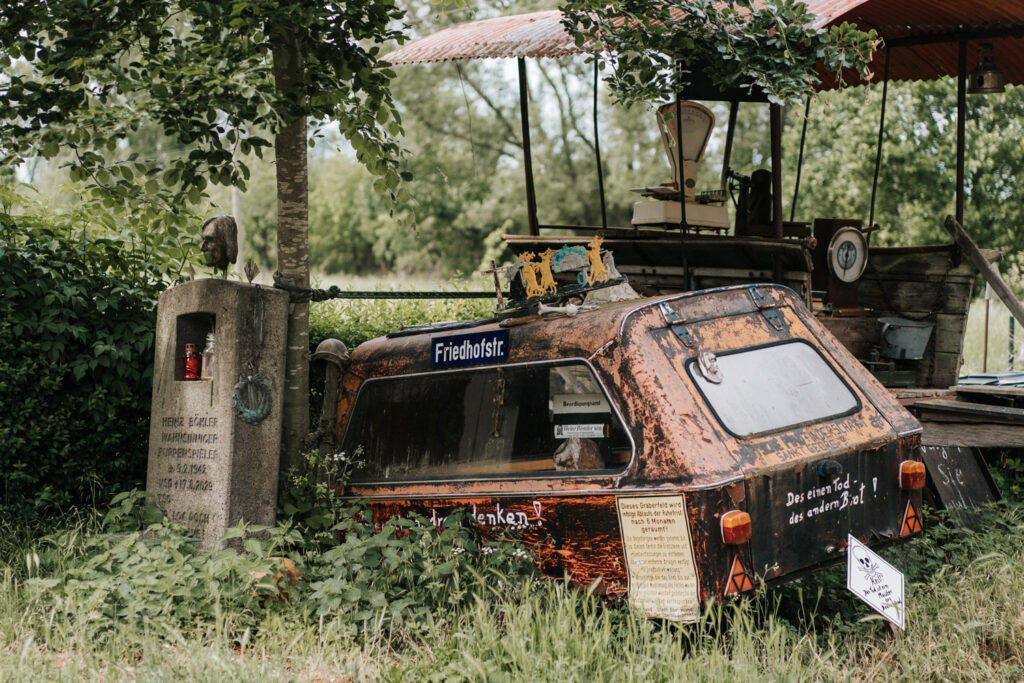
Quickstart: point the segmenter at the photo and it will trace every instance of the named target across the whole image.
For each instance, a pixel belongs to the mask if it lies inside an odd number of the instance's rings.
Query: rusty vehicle
[[[614,302],[576,313],[529,314],[404,330],[357,346],[339,384],[337,419],[340,448],[363,461],[344,494],[368,500],[378,520],[417,513],[438,524],[455,508],[464,508],[483,533],[512,529],[536,551],[540,568],[554,577],[568,576],[609,596],[631,595],[649,614],[691,621],[704,601],[753,589],[761,580],[777,583],[843,560],[848,533],[880,547],[919,533],[924,467],[918,460],[921,426],[811,314],[796,293],[777,285],[752,285]]]
[[[666,107],[678,111],[676,128],[657,118],[672,174],[668,182],[639,189],[631,225],[609,225],[606,218],[601,149],[597,143],[593,203],[602,207],[600,225],[552,225],[543,223],[537,206],[531,155],[527,59],[558,59],[589,52],[590,46],[573,42],[557,10],[488,19],[448,28],[403,45],[386,57],[394,65],[514,57],[518,65],[527,233],[503,236],[512,254],[537,253],[565,243],[583,245],[596,233],[616,255],[616,266],[640,294],[651,296],[741,284],[772,282],[792,288],[824,326],[922,422],[924,452],[931,482],[940,476],[938,458],[956,457],[958,471],[972,469],[977,480],[990,481],[981,453],[1024,447],[1024,387],[959,385],[968,312],[979,273],[1024,326],[1024,309],[992,265],[1000,253],[979,248],[969,239],[963,216],[969,200],[965,179],[967,97],[998,97],[1004,86],[1024,84],[1024,8],[1018,0],[939,2],[935,0],[807,0],[816,28],[826,29],[846,23],[877,31],[880,41],[870,68],[882,90],[873,182],[864,189],[863,216],[838,216],[827,207],[800,205],[800,173],[805,151],[802,136],[794,178],[783,178],[782,147],[783,111],[756,88],[721,91],[698,79]],[[954,216],[934,219],[952,235],[950,243],[883,247],[871,244],[882,163],[888,82],[952,78],[956,84],[956,146],[947,166],[955,177]],[[770,142],[769,165],[745,178],[734,172],[729,160],[741,104],[767,107]],[[711,188],[694,187],[715,119],[704,101],[729,104],[719,181]],[[842,84],[822,70],[818,91],[863,84],[854,73]],[[917,334],[919,343],[891,346],[889,338]],[[812,122],[810,97],[802,116],[804,133]],[[998,489],[992,484],[979,500],[999,499]],[[599,78],[595,61],[594,107],[597,111]]]

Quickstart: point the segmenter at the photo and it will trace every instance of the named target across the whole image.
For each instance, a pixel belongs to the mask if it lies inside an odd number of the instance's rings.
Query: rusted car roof
[[[576,358],[590,362],[606,387],[616,387],[613,397],[643,455],[631,465],[633,476],[639,466],[645,479],[675,477],[695,486],[715,485],[752,469],[771,468],[810,455],[827,455],[832,448],[846,448],[858,440],[876,447],[897,434],[917,433],[919,425],[837,340],[825,331],[791,290],[774,285],[732,287],[611,304],[570,318],[527,319],[509,329],[509,364]],[[840,443],[833,439],[836,420],[797,428],[784,449],[777,434],[745,439],[730,438],[689,383],[680,381],[685,363],[696,351],[713,349],[715,353],[775,343],[802,338],[823,351],[860,398],[861,410],[841,420],[847,435]],[[428,333],[368,341],[352,351],[352,363],[343,378],[338,411],[339,435],[343,434],[354,400],[365,380],[431,372],[432,334]],[[673,319],[686,320],[695,348],[686,347],[675,334],[665,311]],[[760,318],[763,306],[778,310],[782,323],[776,328]],[[530,480],[528,486],[558,486],[557,482],[540,483]],[[497,323],[488,323],[472,331],[497,329]],[[756,304],[755,295],[764,297]]]
[[[813,25],[823,28],[849,21],[863,28],[874,28],[890,46],[921,37],[1008,29],[1017,33],[1013,38],[985,38],[994,45],[996,64],[1005,71],[1009,84],[1024,84],[1024,0],[814,0],[809,0],[808,7],[817,18]],[[561,25],[561,11],[554,10],[483,20],[451,27],[409,43],[390,53],[384,59],[394,65],[467,59],[522,57],[557,57],[585,52],[587,46],[577,47]],[[937,44],[919,44],[891,50],[890,77],[894,80],[920,80],[955,75],[957,71],[957,46],[954,40]],[[873,65],[877,79],[884,70],[885,50],[878,50]],[[973,51],[968,54],[968,68],[973,68],[978,56]],[[835,88],[835,83],[825,77],[821,89]]]

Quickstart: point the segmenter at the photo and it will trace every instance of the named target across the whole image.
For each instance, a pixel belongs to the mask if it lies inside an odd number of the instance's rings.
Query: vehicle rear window
[[[687,364],[689,374],[723,426],[733,435],[743,438],[831,419],[856,412],[861,404],[845,382],[814,347],[802,340],[746,349],[716,356],[721,378],[720,384],[710,381],[702,373],[696,359]]]
[[[359,392],[341,448],[360,462],[354,477],[355,481],[399,480],[544,473],[604,472],[623,469],[631,455],[631,442],[590,367],[582,362],[518,365],[377,379],[366,382]]]

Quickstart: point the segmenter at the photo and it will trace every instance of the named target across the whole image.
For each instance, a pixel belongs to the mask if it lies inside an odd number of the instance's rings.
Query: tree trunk
[[[287,123],[275,136],[275,148],[278,220],[277,230],[278,272],[297,286],[309,287],[310,271],[308,237],[308,185],[306,119],[301,115]],[[288,473],[303,473],[305,464],[302,455],[303,441],[309,429],[309,303],[290,305],[288,328],[280,468],[282,484],[286,484]],[[297,37],[289,25],[276,25],[270,30],[276,89],[284,94],[300,90],[303,76],[303,63]]]

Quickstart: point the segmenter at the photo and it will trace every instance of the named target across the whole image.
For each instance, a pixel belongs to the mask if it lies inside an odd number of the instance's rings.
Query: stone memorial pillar
[[[160,294],[158,308],[147,480],[147,491],[170,521],[186,526],[207,545],[214,543],[230,527],[242,521],[266,526],[275,522],[282,419],[281,405],[284,385],[288,295],[280,290],[218,279],[201,279],[180,284]],[[201,379],[185,379],[197,371],[194,359],[186,363],[186,350],[203,352],[211,332],[214,337],[213,362],[199,372]]]

